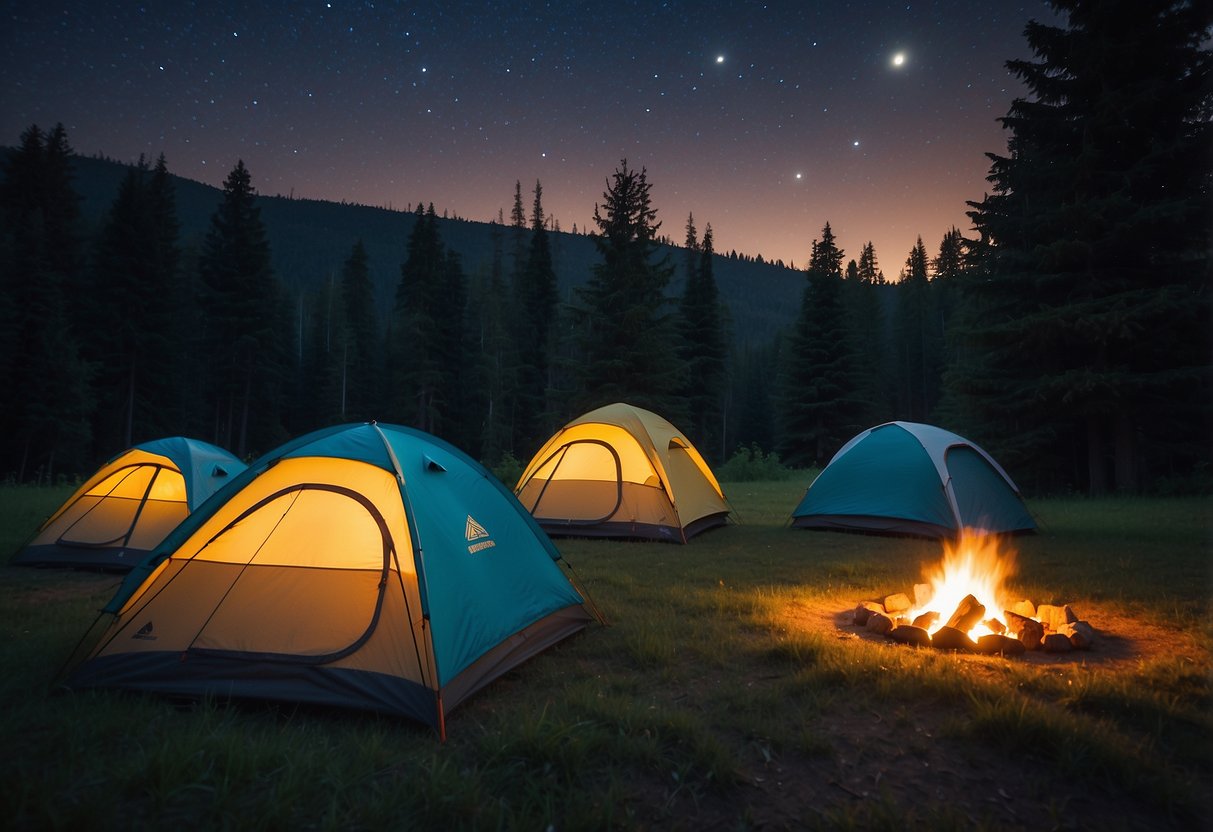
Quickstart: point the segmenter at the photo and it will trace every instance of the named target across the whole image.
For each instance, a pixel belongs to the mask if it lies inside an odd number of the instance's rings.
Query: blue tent
[[[584,627],[590,619],[581,598],[559,567],[560,554],[510,492],[478,463],[446,442],[410,428],[369,423],[324,429],[290,442],[258,460],[172,534],[155,555],[130,575],[106,610],[117,616],[98,644],[66,680],[69,687],[116,687],[169,694],[256,698],[354,707],[415,718],[445,734],[445,714],[472,693],[521,662]]]
[[[14,555],[12,563],[35,566],[61,566],[126,571],[146,557],[178,524],[246,466],[235,455],[205,442],[180,436],[145,442],[118,454],[98,469],[40,528],[31,541]]]
[[[1012,479],[988,453],[963,437],[934,426],[908,422],[892,422],[863,431],[845,444],[816,478],[793,513],[793,525],[802,528],[913,535],[928,537],[955,537],[964,528],[997,534],[1031,532],[1037,528]]]

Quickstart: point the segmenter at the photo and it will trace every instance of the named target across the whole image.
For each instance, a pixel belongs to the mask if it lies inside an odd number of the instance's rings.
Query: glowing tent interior
[[[559,553],[509,491],[474,460],[447,443],[413,429],[368,423],[330,428],[296,439],[257,461],[201,512],[195,513],[166,540],[160,553],[132,573],[105,611],[117,615],[97,644],[65,680],[68,688],[113,687],[175,695],[236,697],[344,706],[409,717],[445,732],[445,715],[468,696],[514,666],[586,626],[591,617],[580,596],[558,565]]]
[[[668,421],[655,413],[623,403],[615,403],[581,415],[556,432],[532,458],[514,489],[520,500],[549,535],[639,538],[685,542],[696,534],[727,522],[731,510],[712,471],[690,441]]]
[[[62,566],[126,571],[135,565],[217,490],[245,468],[245,464],[225,450],[198,440],[178,436],[142,443],[119,454],[98,469],[40,528],[33,538],[13,556],[12,563],[33,566]]]

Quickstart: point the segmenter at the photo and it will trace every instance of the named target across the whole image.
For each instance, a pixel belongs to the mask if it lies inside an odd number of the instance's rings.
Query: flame
[[[910,613],[911,619],[925,612],[932,611],[939,613],[939,618],[928,630],[932,634],[942,627],[967,595],[972,595],[987,608],[982,620],[967,632],[974,639],[992,632],[983,622],[992,619],[1002,622],[1002,611],[1011,607],[1013,603],[1005,588],[1005,584],[1016,572],[1015,554],[1013,550],[1000,551],[998,537],[966,528],[955,543],[946,543],[942,562],[924,569],[924,578],[929,587],[928,598]]]

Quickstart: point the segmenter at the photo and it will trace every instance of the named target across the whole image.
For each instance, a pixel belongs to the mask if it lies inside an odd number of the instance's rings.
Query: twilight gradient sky
[[[969,233],[965,202],[987,191],[988,151],[1004,153],[1007,135],[996,121],[1023,90],[1004,68],[1008,58],[1031,57],[1022,33],[1028,19],[1055,20],[1044,3],[1006,0],[638,2],[628,0],[363,2],[312,0],[293,2],[47,0],[37,3],[5,1],[0,34],[0,144],[15,145],[26,126],[64,124],[74,150],[129,161],[165,153],[171,172],[218,186],[239,158],[246,162],[259,192],[400,208],[420,200],[468,219],[488,221],[510,210],[516,180],[521,180],[528,214],[535,180],[542,181],[545,208],[566,231],[585,228],[619,159],[647,168],[662,231],[681,244],[688,212],[701,232],[711,223],[719,253],[731,250],[806,266],[812,241],[828,220],[848,260],[870,239],[885,275],[894,280],[919,234],[932,257],[950,226]]]

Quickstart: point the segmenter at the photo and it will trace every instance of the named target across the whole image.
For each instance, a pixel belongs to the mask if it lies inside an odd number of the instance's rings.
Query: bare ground
[[[882,711],[856,701],[853,707],[835,707],[814,726],[826,751],[817,756],[760,749],[738,768],[739,785],[724,795],[681,796],[673,784],[663,790],[652,783],[637,785],[636,816],[648,827],[689,829],[787,829],[887,826],[910,829],[933,829],[941,825],[1012,830],[1159,829],[1192,828],[1160,813],[1157,807],[1093,778],[1057,779],[1054,766],[1032,755],[1016,758],[955,736],[954,726],[964,715],[944,704],[914,703]],[[961,656],[977,674],[1000,678],[999,661],[1041,668],[1041,673],[1064,673],[1066,669],[1128,672],[1151,657],[1171,655],[1207,669],[1213,667],[1213,659],[1194,636],[1096,604],[1082,604],[1083,615],[1098,624],[1099,640],[1092,649],[1062,655],[1033,651],[1018,657]],[[913,650],[851,624],[855,601],[827,599],[790,604],[778,625],[790,632],[816,631],[854,644],[856,649]],[[1213,818],[1213,791],[1203,798],[1202,818]]]
[[[753,824],[758,828],[793,829],[834,822],[840,816],[866,818],[865,807],[882,801],[891,813],[915,811],[910,827],[931,826],[930,803],[959,815],[966,825],[1013,829],[1172,829],[1174,823],[1133,798],[1090,782],[1052,782],[1038,759],[1011,759],[995,750],[949,738],[947,726],[961,717],[950,707],[914,705],[881,713],[864,706],[836,709],[820,727],[833,753],[814,759],[784,757],[750,772],[745,787]],[[1092,649],[1062,655],[1033,651],[1014,658],[967,656],[979,673],[983,667],[996,676],[997,662],[1004,661],[1041,667],[1042,672],[1060,672],[1068,666],[1127,672],[1149,658],[1170,655],[1207,669],[1213,667],[1210,655],[1191,634],[1124,614],[1104,605],[1082,603],[1082,615],[1096,625],[1100,637]],[[790,605],[781,624],[791,631],[815,631],[876,649],[913,650],[851,623],[855,601],[828,599],[812,603],[800,602]],[[1206,795],[1203,818],[1213,817],[1213,795]]]

